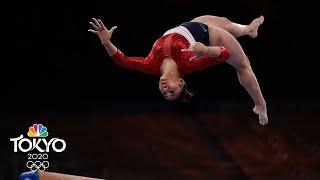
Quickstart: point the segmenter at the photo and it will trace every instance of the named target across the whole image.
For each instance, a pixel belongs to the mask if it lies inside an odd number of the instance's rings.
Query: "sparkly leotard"
[[[171,57],[176,63],[178,67],[181,74],[187,74],[205,69],[206,67],[218,64],[224,61],[229,58],[231,54],[229,50],[221,46],[221,52],[219,56],[215,58],[212,57],[202,56],[191,61],[188,60],[195,55],[193,52],[183,52],[180,50],[189,48],[190,43],[187,38],[180,34],[176,33],[171,33],[165,35],[160,38],[154,43],[151,51],[146,58],[142,57],[131,57],[127,56],[119,50],[111,57],[115,63],[117,63],[119,66],[151,74],[160,75],[160,68],[163,60],[167,57]]]

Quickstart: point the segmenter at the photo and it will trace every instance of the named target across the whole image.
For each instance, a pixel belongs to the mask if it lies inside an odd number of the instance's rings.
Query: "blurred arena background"
[[[67,144],[67,150],[61,153],[50,153],[50,171],[108,179],[275,179],[318,179],[320,166],[319,121],[320,113],[317,45],[316,13],[318,8],[310,2],[290,2],[270,0],[256,1],[249,0],[235,1],[221,1],[167,0],[165,1],[106,1],[98,3],[88,2],[66,3],[18,4],[10,5],[10,11],[6,16],[5,39],[7,40],[1,61],[0,117],[2,124],[0,137],[1,147],[0,179],[16,179],[20,173],[27,171],[25,164],[25,153],[13,153],[13,144],[8,139],[26,133],[28,127],[35,123],[42,123],[48,128],[50,135],[64,139]],[[227,64],[218,65],[185,77],[193,89],[198,92],[192,103],[168,103],[163,100],[157,88],[157,77],[144,74],[121,68],[112,62],[96,37],[87,31],[91,17],[101,18],[107,27],[118,26],[112,38],[113,42],[127,55],[146,56],[149,52],[154,41],[168,29],[192,18],[206,14],[226,17],[232,21],[244,24],[250,23],[252,19],[261,15],[265,15],[265,22],[260,28],[258,38],[242,37],[238,39],[250,60],[268,104],[270,124],[264,127],[259,126],[257,117],[252,112],[253,104],[250,98],[238,82],[235,71]]]

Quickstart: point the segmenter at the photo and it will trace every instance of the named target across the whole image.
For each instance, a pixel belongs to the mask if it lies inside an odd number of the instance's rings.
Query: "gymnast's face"
[[[183,90],[183,88],[184,84],[185,84],[183,79],[181,78],[180,78],[177,80],[168,79],[164,78],[160,78],[159,83],[159,89],[162,94],[163,95],[165,99],[169,101],[174,100],[180,97]]]

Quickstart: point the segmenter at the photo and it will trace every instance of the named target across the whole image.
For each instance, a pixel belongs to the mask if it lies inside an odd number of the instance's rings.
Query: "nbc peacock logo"
[[[30,125],[29,130],[27,134],[29,137],[47,137],[49,134],[46,127],[41,124],[33,124],[33,126],[31,126]]]

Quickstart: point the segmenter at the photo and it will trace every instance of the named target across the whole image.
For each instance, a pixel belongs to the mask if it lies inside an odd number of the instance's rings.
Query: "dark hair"
[[[177,100],[183,102],[188,102],[192,101],[193,96],[194,98],[195,93],[192,91],[188,90],[186,83],[183,88],[182,92],[180,96]]]

